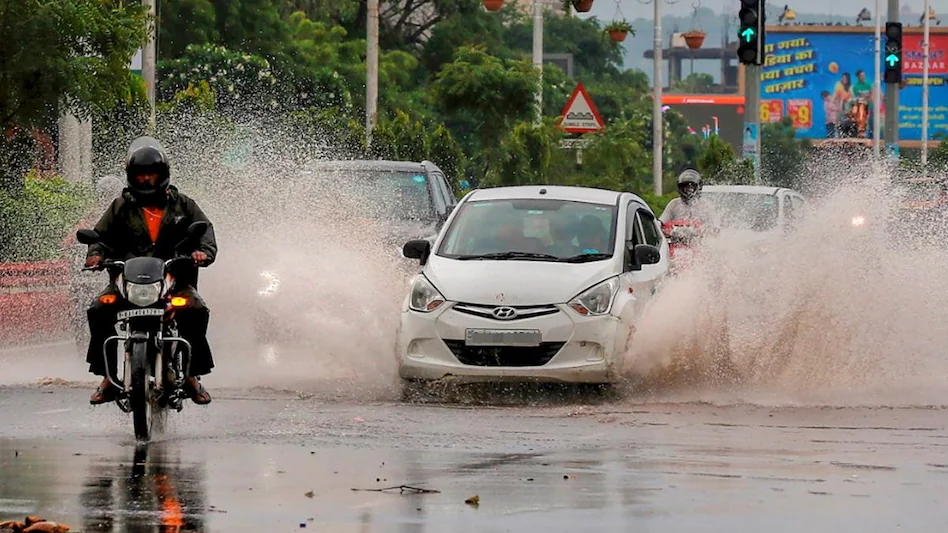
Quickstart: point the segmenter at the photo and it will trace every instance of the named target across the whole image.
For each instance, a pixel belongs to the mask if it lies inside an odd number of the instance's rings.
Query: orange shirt
[[[143,212],[147,228],[151,239],[153,243],[157,242],[158,235],[164,211],[163,209],[157,208],[143,208]]]

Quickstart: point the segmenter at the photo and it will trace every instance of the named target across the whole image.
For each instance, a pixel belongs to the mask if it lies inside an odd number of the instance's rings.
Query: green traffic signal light
[[[749,44],[756,33],[754,29],[750,28],[745,28],[741,33],[741,37],[743,37]]]

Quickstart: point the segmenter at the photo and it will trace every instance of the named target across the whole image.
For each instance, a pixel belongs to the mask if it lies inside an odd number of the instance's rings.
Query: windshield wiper
[[[459,260],[498,260],[525,259],[549,260],[556,261],[560,259],[556,256],[547,254],[539,253],[523,252],[510,251],[476,255],[456,257]]]
[[[582,254],[574,256],[568,258],[564,258],[560,260],[561,262],[572,263],[579,263],[590,262],[605,259],[611,258],[613,254],[599,253],[593,253],[589,254]]]

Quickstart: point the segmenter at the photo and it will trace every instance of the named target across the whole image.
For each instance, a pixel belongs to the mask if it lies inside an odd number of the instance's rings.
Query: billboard
[[[866,32],[828,28],[820,31],[768,31],[766,43],[767,57],[761,72],[761,123],[777,122],[786,116],[791,117],[798,136],[816,139],[839,137],[871,137],[874,71],[874,36],[871,30]],[[903,85],[899,97],[899,140],[921,141],[923,57],[920,33],[903,34]],[[929,136],[948,129],[948,61],[945,56],[948,45],[948,34],[931,32],[929,79]],[[868,105],[868,117],[860,114],[860,96]],[[884,100],[880,123],[884,124],[885,114],[894,110],[884,109]]]
[[[744,106],[745,98],[740,96],[704,95],[688,95],[662,94],[662,103],[682,115],[688,125],[691,134],[708,137],[712,134],[717,135],[724,141],[731,145],[736,153],[741,153]]]

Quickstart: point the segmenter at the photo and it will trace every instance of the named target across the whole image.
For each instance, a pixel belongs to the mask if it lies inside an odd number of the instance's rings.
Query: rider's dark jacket
[[[135,257],[148,256],[167,260],[173,258],[176,254],[174,247],[187,237],[187,230],[190,224],[199,221],[211,222],[194,200],[179,192],[174,186],[170,186],[164,205],[157,206],[150,202],[147,207],[160,207],[164,209],[164,214],[161,222],[157,242],[153,243],[150,237],[140,203],[127,189],[109,206],[94,228],[111,251],[99,244],[90,245],[87,256],[97,255],[106,259],[125,260]],[[203,235],[196,249],[185,252],[202,251],[208,255],[207,266],[215,261],[218,248],[212,224]]]

